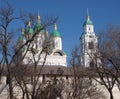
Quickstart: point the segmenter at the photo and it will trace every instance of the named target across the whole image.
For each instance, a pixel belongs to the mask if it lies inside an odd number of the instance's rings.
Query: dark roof
[[[34,72],[38,75],[49,75],[47,76],[52,75],[56,75],[61,76],[59,75],[65,76],[69,76],[73,75],[73,72],[70,67],[60,66],[40,66],[26,65],[21,65],[19,66],[12,66],[11,69],[12,73],[18,75],[24,75],[22,74],[27,75],[28,75],[28,76],[33,74]],[[8,73],[7,72],[7,68],[3,71],[3,75],[7,75]]]
[[[58,76],[73,76],[75,75],[79,77],[82,76],[98,76],[95,74],[97,74],[95,69],[91,68],[82,68],[81,66],[77,66],[73,67],[74,66],[69,67],[61,66],[42,66],[26,65],[21,65],[17,66],[11,66],[11,73],[15,74],[19,76],[30,76],[34,74],[39,75],[45,75],[49,76],[53,75]],[[2,74],[5,75],[9,74],[7,72],[7,68],[5,68]]]

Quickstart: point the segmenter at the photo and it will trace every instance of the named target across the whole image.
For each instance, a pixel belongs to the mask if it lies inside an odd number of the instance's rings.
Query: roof
[[[40,30],[42,26],[41,23],[36,23],[34,27],[34,30],[35,32]]]
[[[36,70],[36,74],[38,75],[42,75],[51,76],[49,75],[62,76],[60,75],[65,76],[69,76],[73,75],[73,71],[70,71],[72,70],[68,67],[60,66],[37,66]],[[12,68],[12,72],[13,72],[19,76],[20,75],[24,74],[24,76],[27,75],[27,76],[31,76],[34,72],[34,70],[35,66],[31,65],[24,65],[22,66],[17,66],[14,68]]]
[[[81,66],[70,66],[72,67],[68,66],[70,67],[58,66],[36,66],[36,75],[42,76],[40,75],[51,76],[76,76],[80,77],[87,76],[91,77],[93,76],[97,77],[97,73],[96,69],[92,68],[81,68]],[[33,65],[20,65],[18,66],[11,66],[11,73],[13,73],[15,75],[20,77],[25,76],[30,76],[34,74],[35,66]],[[6,75],[8,74],[7,71],[7,67],[5,66],[4,70],[2,74],[2,75]]]
[[[55,22],[54,25],[54,30],[51,35],[53,37],[61,37],[59,32],[57,30],[57,26]]]
[[[28,34],[33,34],[34,32],[32,28],[31,27],[27,27],[25,30],[25,33]]]
[[[24,39],[23,35],[21,35],[18,37],[18,41],[23,41],[23,37]]]
[[[54,30],[51,35],[53,37],[61,37],[60,33],[56,30]]]
[[[92,21],[91,21],[89,16],[87,16],[87,20],[84,22],[83,26],[88,25],[93,25]]]

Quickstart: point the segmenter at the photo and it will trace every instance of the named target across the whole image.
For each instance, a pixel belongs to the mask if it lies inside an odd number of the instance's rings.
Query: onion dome
[[[88,25],[93,25],[92,21],[90,19],[88,8],[87,9],[87,15],[86,20],[83,25],[83,26]]]
[[[57,26],[55,22],[54,26],[54,30],[51,35],[53,37],[61,37],[60,33],[57,31]]]
[[[93,25],[92,21],[90,20],[90,16],[87,16],[87,20],[84,22],[83,26],[88,25]]]
[[[35,32],[40,31],[40,30],[42,27],[39,14],[38,14],[37,18],[37,22],[34,27],[34,30]]]
[[[27,28],[25,29],[25,33],[28,34],[33,34],[34,32],[32,28],[31,27],[31,23],[32,22],[28,21]]]
[[[24,39],[23,35],[21,35],[18,37],[18,41],[23,41],[23,37]]]

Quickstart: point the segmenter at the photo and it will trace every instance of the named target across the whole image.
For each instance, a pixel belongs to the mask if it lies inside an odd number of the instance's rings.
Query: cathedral
[[[62,39],[60,34],[58,30],[57,31],[57,26],[55,22],[54,25],[54,29],[52,33],[48,34],[48,31],[45,30],[41,30],[35,37],[34,42],[33,40],[30,46],[34,52],[35,54],[33,58],[33,52],[31,50],[27,50],[28,47],[26,47],[22,48],[22,54],[23,56],[25,52],[26,53],[25,58],[23,60],[23,64],[31,64],[31,66],[34,62],[34,59],[38,60],[39,59],[38,65],[44,65],[42,64],[49,66],[63,66],[67,67],[67,63],[66,59],[67,57],[66,53],[62,50]],[[98,64],[100,63],[100,59],[95,57],[96,52],[98,55],[98,38],[95,33],[94,31],[94,27],[93,23],[90,18],[89,14],[87,14],[85,22],[83,24],[83,32],[80,38],[80,48],[81,46],[80,53],[80,57],[81,65],[85,67],[93,67],[94,65],[94,60],[96,59]],[[19,39],[17,40],[22,41],[23,44],[36,32],[43,27],[42,26],[41,20],[39,14],[37,17],[37,21],[33,26],[30,21],[29,21],[27,25],[23,30],[22,28],[22,33],[19,38]],[[42,51],[46,45],[46,41],[47,43],[49,40],[49,45],[47,45],[49,51],[47,55],[47,58],[45,59],[45,55],[44,51],[43,53],[41,53]],[[45,63],[44,64],[44,59],[45,61],[46,59]],[[41,54],[40,56],[40,52]]]
[[[28,46],[23,46],[25,47],[21,49],[22,54],[23,56],[26,52],[26,54],[23,60],[23,64],[31,64],[31,66],[34,62],[34,58],[36,60],[38,60],[38,65],[43,65],[43,64],[47,66],[47,65],[50,66],[65,66],[66,68],[67,64],[66,59],[67,55],[66,54],[62,49],[62,38],[58,30],[57,31],[57,26],[55,22],[54,25],[54,29],[53,31],[49,36],[48,31],[42,29],[41,31],[42,25],[41,20],[39,14],[37,17],[37,23],[36,21],[35,25],[32,25],[30,21],[28,23],[26,27],[22,29],[22,33],[18,39],[18,41],[21,41],[23,45],[24,44],[25,44],[28,39],[29,41],[29,38],[33,36],[36,31],[37,33],[40,30],[40,32],[38,33],[37,34],[34,39],[31,43],[29,47],[29,48],[28,50]],[[44,51],[46,46],[49,51],[48,53],[47,51],[47,57],[46,54]],[[33,56],[33,52],[35,53]]]

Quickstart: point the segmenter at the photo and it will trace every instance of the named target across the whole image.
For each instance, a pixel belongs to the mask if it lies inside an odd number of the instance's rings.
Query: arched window
[[[58,52],[55,52],[54,55],[58,56],[62,56],[62,53]]]
[[[94,43],[92,42],[88,42],[88,48],[90,49],[94,49]]]
[[[89,26],[89,30],[90,32],[90,28]]]

